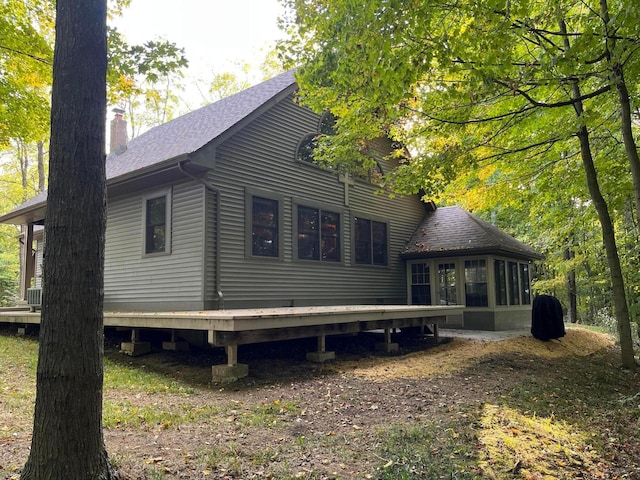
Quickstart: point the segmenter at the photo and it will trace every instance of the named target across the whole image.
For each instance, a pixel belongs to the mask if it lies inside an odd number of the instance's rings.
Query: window
[[[456,284],[456,280],[455,263],[444,263],[438,265],[438,278],[439,282],[440,304],[443,305],[457,305]]]
[[[355,177],[373,184],[378,186],[382,185],[383,178],[384,174],[382,169],[376,160],[375,165],[368,167],[356,167],[353,172]]]
[[[299,144],[297,150],[296,159],[302,162],[311,164],[315,164],[314,156],[314,151],[317,146],[317,136],[314,134],[309,134],[302,139]]]
[[[496,290],[496,305],[507,305],[507,292],[506,269],[506,262],[503,260],[495,260],[494,265],[495,278]]]
[[[337,118],[332,113],[327,111],[323,113],[320,119],[319,124],[319,131],[321,134],[330,136],[336,134],[336,130],[335,125],[336,127]]]
[[[148,196],[143,199],[144,217],[144,255],[159,254],[165,254],[170,252],[170,240],[171,232],[170,213],[171,209],[170,204],[170,192],[167,191],[162,194],[155,194],[152,196]]]
[[[262,257],[280,257],[279,231],[280,223],[279,201],[274,199],[255,196],[251,196],[251,210],[250,214],[251,224],[251,255]]]
[[[296,152],[296,159],[301,162],[313,165],[322,169],[330,171],[334,170],[333,166],[325,161],[321,162],[317,162],[314,157],[315,151],[318,147],[320,136],[331,136],[335,135],[335,131],[336,117],[329,112],[325,112],[321,117],[316,128],[316,132],[305,135],[299,143]]]
[[[530,271],[530,267],[528,263],[521,263],[512,261],[496,260],[495,265],[496,289],[496,305],[531,305],[531,300]]]
[[[530,276],[529,275],[529,265],[525,263],[520,263],[520,279],[522,302],[523,305],[527,305],[531,304]]]
[[[297,253],[298,259],[307,260],[338,262],[340,261],[340,214],[338,213],[305,206],[298,206],[297,243]]]
[[[425,263],[415,263],[411,265],[411,303],[415,305],[431,305],[431,290],[429,265]]]
[[[514,262],[508,262],[508,267],[509,295],[509,305],[520,305],[519,294],[519,290],[518,267],[518,263]]]
[[[355,218],[354,224],[355,236],[355,264],[366,264],[386,266],[388,263],[388,248],[387,223],[361,218]]]
[[[487,278],[486,263],[482,258],[478,260],[469,260],[465,261],[465,300],[466,306],[471,306],[484,307],[488,306]]]

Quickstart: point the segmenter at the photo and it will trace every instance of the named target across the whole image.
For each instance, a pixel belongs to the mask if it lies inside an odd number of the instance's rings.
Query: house
[[[107,158],[108,212],[105,253],[105,311],[196,311],[222,309],[346,305],[467,304],[467,310],[458,325],[497,329],[519,326],[530,309],[530,261],[541,257],[536,252],[460,209],[436,208],[414,196],[378,196],[375,177],[394,168],[396,160],[386,158],[391,146],[386,138],[371,143],[370,150],[379,167],[373,175],[342,175],[312,163],[309,153],[314,137],[332,121],[328,115],[318,115],[295,103],[296,84],[291,71],[147,131],[124,145],[122,112],[117,112],[112,124],[112,151]],[[39,266],[44,239],[34,226],[43,225],[46,215],[46,192],[0,217],[1,222],[27,225],[24,244],[27,251],[37,242],[35,261],[25,261],[23,289],[25,297],[29,287],[40,287]],[[515,323],[508,319],[513,313],[522,314]]]

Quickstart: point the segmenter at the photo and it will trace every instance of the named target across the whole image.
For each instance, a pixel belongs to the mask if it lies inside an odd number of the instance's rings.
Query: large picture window
[[[484,307],[488,306],[487,275],[486,268],[486,263],[484,259],[480,259],[476,260],[465,260],[465,302],[466,306]]]
[[[386,223],[362,218],[355,218],[354,224],[355,228],[355,264],[365,264],[386,266],[388,263],[388,232]]]
[[[144,249],[143,251],[145,255],[160,254],[165,254],[170,252],[170,239],[171,233],[170,210],[170,196],[169,191],[158,194],[148,196],[143,199],[144,218]]]
[[[251,204],[251,252],[253,256],[270,257],[279,257],[279,205],[278,200],[253,196]]]
[[[431,305],[431,292],[430,271],[428,263],[415,263],[411,265],[411,303],[415,305]]]
[[[340,214],[338,213],[305,206],[298,206],[297,245],[298,259],[335,262],[340,262]]]

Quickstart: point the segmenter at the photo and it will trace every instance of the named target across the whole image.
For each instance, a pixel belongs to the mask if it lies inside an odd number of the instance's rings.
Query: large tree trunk
[[[578,80],[572,80],[571,85],[571,95],[575,112],[582,123],[577,133],[580,145],[581,155],[589,192],[598,216],[601,226],[604,245],[611,278],[611,282],[617,326],[621,348],[622,363],[625,368],[635,369],[637,365],[634,356],[629,310],[627,303],[622,270],[616,242],[613,224],[609,213],[607,204],[601,192],[591,150],[589,133],[584,121],[584,109]],[[559,23],[560,29],[564,36],[565,47],[569,49],[569,40],[565,23],[562,19]]]
[[[43,270],[44,283],[33,435],[30,454],[22,474],[22,479],[107,479],[113,476],[104,445],[101,419],[103,370],[103,278],[106,206],[105,183],[106,51],[106,0],[58,0],[56,10],[56,37],[54,57],[51,124],[49,189],[45,229],[47,239]]]
[[[600,221],[605,250],[610,273],[616,319],[621,348],[623,366],[630,369],[635,369],[637,365],[635,361],[630,323],[630,317],[627,303],[623,277],[615,236],[613,225],[606,202],[601,194],[597,178],[597,174],[590,149],[590,143],[587,129],[583,125],[578,133],[581,149],[583,164],[585,170],[589,192]]]

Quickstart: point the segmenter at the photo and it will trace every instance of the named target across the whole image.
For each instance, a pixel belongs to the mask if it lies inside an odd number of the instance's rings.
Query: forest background
[[[343,168],[367,159],[349,150],[360,138],[386,133],[396,136],[414,157],[384,183],[387,194],[422,192],[439,205],[459,204],[546,255],[545,262],[535,266],[534,292],[556,294],[567,308],[569,320],[615,328],[615,308],[601,225],[587,182],[575,133],[582,122],[591,126],[591,145],[600,188],[612,221],[632,326],[640,316],[640,264],[634,184],[619,118],[619,96],[615,88],[602,89],[611,79],[610,64],[621,64],[630,102],[633,136],[638,134],[639,37],[635,30],[640,14],[632,1],[598,2],[562,1],[551,7],[543,2],[514,2],[507,15],[503,7],[511,2],[480,2],[485,11],[474,11],[475,2],[458,2],[455,28],[442,2],[406,2],[370,1],[355,19],[347,1],[284,0],[289,15],[280,20],[287,37],[278,50],[267,52],[261,65],[243,65],[244,75],[230,72],[211,73],[202,92],[201,106],[250,86],[250,70],[264,79],[294,65],[309,65],[301,71],[302,98],[315,109],[332,109],[341,121],[343,143],[326,144],[324,150],[345,160]],[[8,0],[0,5],[0,168],[0,212],[4,213],[46,188],[51,76],[54,20],[52,1]],[[184,77],[189,61],[183,48],[168,40],[153,39],[133,45],[115,29],[109,29],[108,103],[125,109],[131,137],[200,105],[186,104],[181,94],[192,79]],[[0,224],[0,306],[15,304],[18,294],[19,228]],[[512,56],[507,63],[495,52],[507,43],[515,44],[513,34],[537,60],[519,61]],[[577,121],[573,104],[558,99],[571,96],[572,79],[580,79],[586,113]],[[125,12],[130,0],[110,1],[111,19]],[[360,118],[369,130],[354,129],[354,111]],[[569,29],[560,35],[559,12],[563,14]],[[611,35],[600,35],[602,28],[611,26]],[[603,5],[608,8],[609,20],[604,22]],[[348,80],[351,95],[342,95]],[[488,41],[478,32],[492,33]]]

